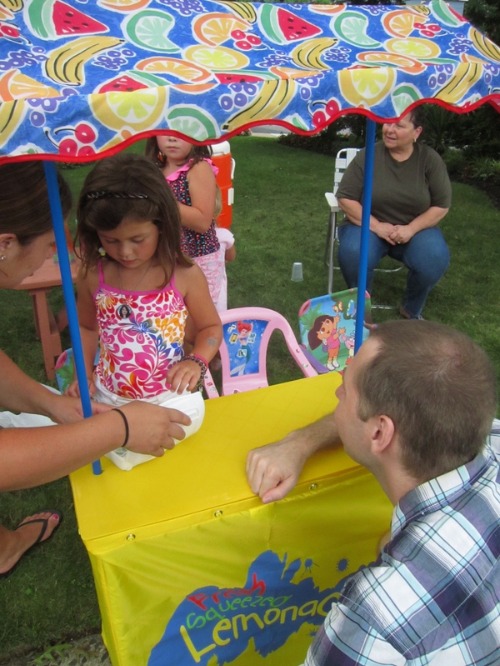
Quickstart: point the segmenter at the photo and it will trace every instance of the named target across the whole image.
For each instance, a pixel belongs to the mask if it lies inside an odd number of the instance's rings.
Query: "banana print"
[[[78,86],[84,82],[84,64],[99,52],[119,45],[123,40],[116,38],[104,36],[92,36],[88,37],[81,37],[52,51],[48,59],[45,64],[46,75],[52,80],[61,84]]]
[[[24,1],[22,0],[2,0],[1,4],[7,9],[8,9],[14,12],[17,12],[23,9]]]
[[[291,79],[278,79],[280,80],[264,81],[258,95],[251,104],[231,118],[223,129],[230,131],[238,127],[241,127],[248,123],[271,118],[276,117],[278,110],[281,114],[292,99],[297,88],[297,84],[295,80]]]
[[[483,65],[476,63],[462,63],[457,68],[456,72],[443,88],[440,89],[436,96],[436,98],[451,104],[455,104],[461,100],[464,95],[466,95],[475,82],[481,78],[483,71]]]
[[[487,37],[479,32],[476,28],[472,27],[469,32],[469,37],[478,51],[487,58],[500,62],[500,47],[498,46]]]
[[[74,141],[65,144],[75,161],[85,161],[92,155],[100,156],[118,135],[123,142],[138,140],[141,134],[172,131],[199,142],[216,141],[256,124],[289,123],[302,133],[316,134],[319,109],[331,100],[329,121],[358,110],[380,121],[402,115],[413,101],[424,99],[463,113],[487,103],[500,110],[500,46],[437,0],[411,6],[410,19],[402,9],[339,5],[292,4],[219,0],[0,0],[0,159],[37,152],[50,156],[60,154],[51,137],[58,132],[75,132]],[[79,117],[93,128],[89,135],[76,130]],[[195,102],[199,115],[191,114]]]
[[[0,104],[0,145],[4,145],[16,130],[23,119],[26,112],[26,108],[23,104],[22,100]]]
[[[290,54],[293,60],[296,65],[305,69],[325,70],[329,67],[322,62],[321,57],[325,51],[333,47],[338,43],[338,39],[323,37],[318,37],[306,41],[299,44],[292,50]]]
[[[218,4],[224,5],[233,13],[237,15],[251,23],[254,23],[257,19],[257,15],[254,7],[251,2],[234,2],[234,0],[223,0]]]

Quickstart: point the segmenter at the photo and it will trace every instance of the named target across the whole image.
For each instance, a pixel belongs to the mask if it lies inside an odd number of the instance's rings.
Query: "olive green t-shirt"
[[[451,185],[446,166],[436,151],[424,144],[416,143],[412,154],[404,163],[394,160],[382,142],[377,142],[375,148],[374,169],[371,214],[381,222],[396,224],[407,224],[430,207],[450,208],[451,203]],[[347,168],[337,191],[337,199],[346,198],[362,203],[364,176],[365,149],[362,149],[355,157]]]

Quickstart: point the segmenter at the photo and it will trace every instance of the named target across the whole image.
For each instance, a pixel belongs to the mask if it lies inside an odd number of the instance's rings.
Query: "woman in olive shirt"
[[[438,225],[447,213],[451,204],[451,185],[445,163],[432,148],[416,142],[422,131],[421,111],[418,107],[396,123],[383,124],[383,139],[375,145],[375,156],[369,239],[367,290],[371,291],[374,270],[384,256],[388,255],[406,265],[409,270],[405,294],[400,310],[402,317],[420,319],[428,296],[449,266],[449,250]],[[345,280],[349,288],[357,286],[360,247],[365,151],[361,150],[347,168],[338,190],[337,199],[348,221],[339,228],[339,262]]]

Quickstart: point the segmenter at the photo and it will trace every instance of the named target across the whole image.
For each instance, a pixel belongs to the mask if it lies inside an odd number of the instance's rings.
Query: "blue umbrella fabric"
[[[375,121],[393,120],[415,105],[430,101],[458,112],[468,112],[488,102],[500,107],[500,48],[441,0],[429,4],[380,6],[278,4],[203,0],[99,0],[92,2],[73,0],[0,0],[0,160],[25,157],[84,162],[115,152],[140,138],[162,131],[175,132],[201,143],[222,140],[256,125],[272,122],[296,133],[313,135],[344,114],[359,113]]]

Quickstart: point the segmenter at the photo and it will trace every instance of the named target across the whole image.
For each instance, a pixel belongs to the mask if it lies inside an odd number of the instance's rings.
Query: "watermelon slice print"
[[[317,26],[309,22],[287,10],[271,4],[263,4],[260,9],[258,21],[260,27],[263,33],[273,42],[282,45],[292,42],[307,39],[322,33],[322,30]]]
[[[77,36],[103,33],[108,32],[108,27],[99,21],[67,4],[61,0],[32,0],[27,6],[26,22],[34,34],[45,40],[52,40],[73,35]]]

